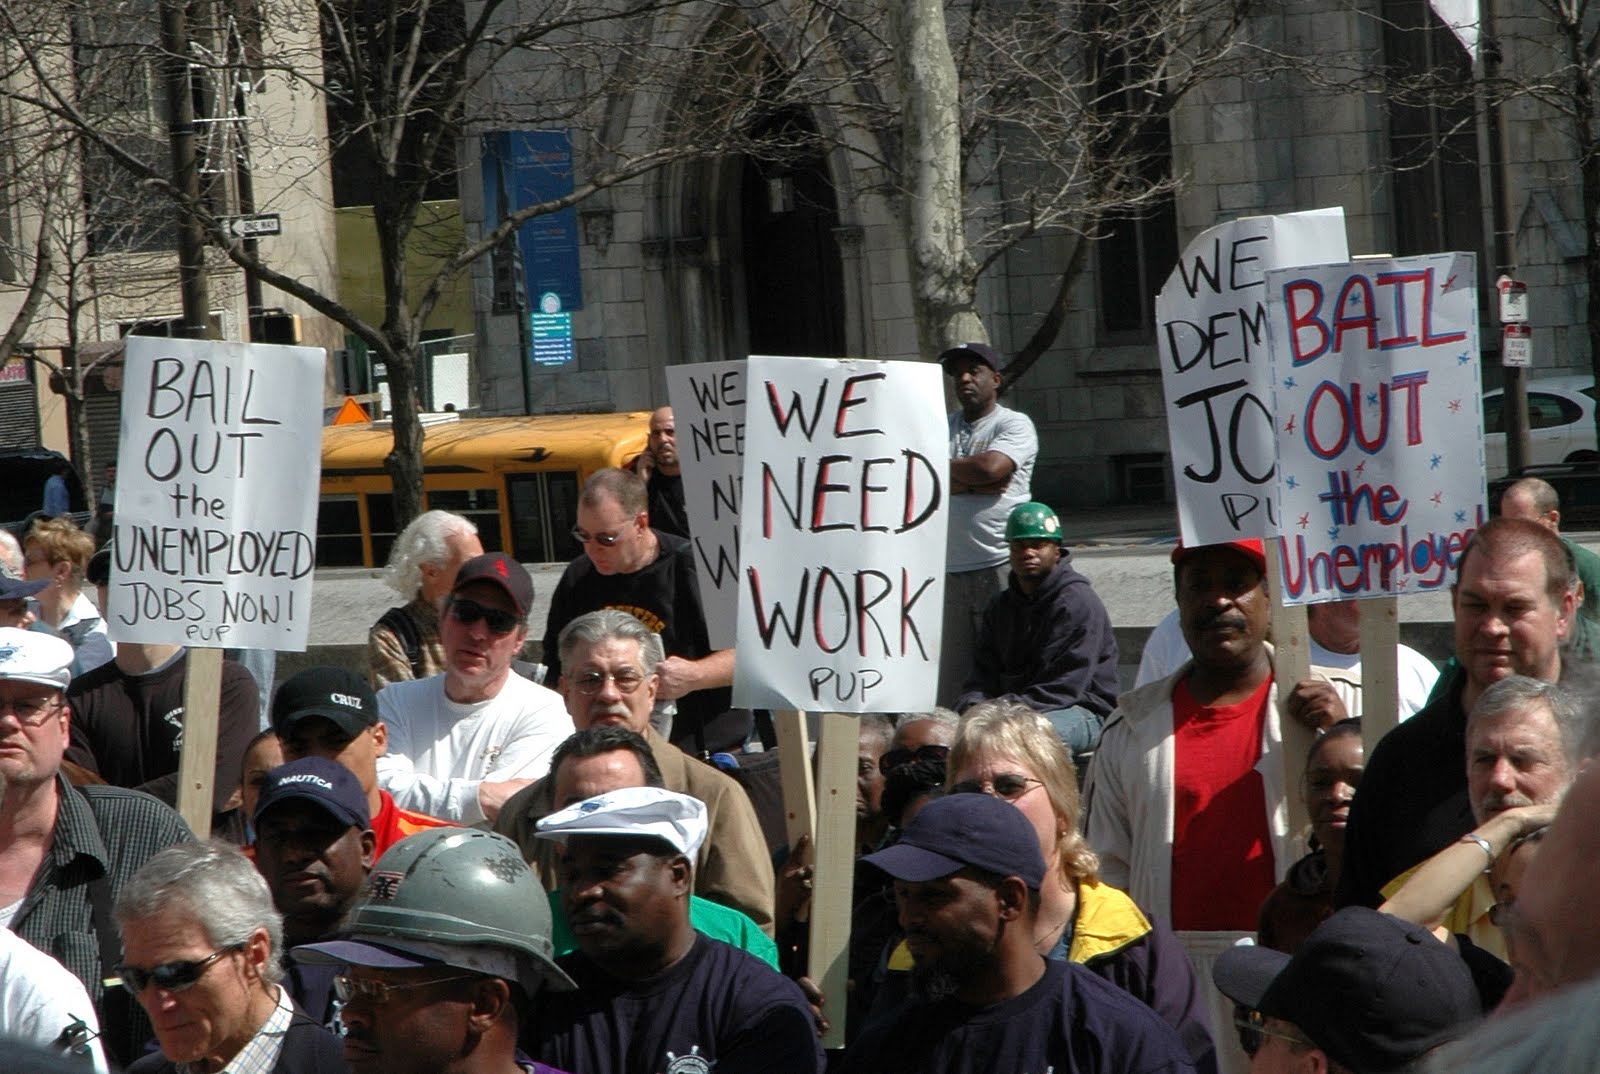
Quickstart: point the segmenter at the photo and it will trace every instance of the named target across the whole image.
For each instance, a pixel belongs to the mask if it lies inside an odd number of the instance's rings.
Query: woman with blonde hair
[[[1153,921],[1125,893],[1099,881],[1098,860],[1079,829],[1081,808],[1073,761],[1047,718],[1023,704],[1007,701],[985,701],[966,709],[949,755],[946,794],[985,793],[1006,800],[1024,813],[1037,833],[1046,866],[1034,936],[1035,948],[1047,958],[1077,962],[1149,1005],[1179,1032],[1198,1071],[1216,1071],[1216,1057],[1200,988],[1186,954],[1169,927]]]
[[[49,584],[36,595],[38,622],[73,646],[75,653],[73,675],[79,675],[110,661],[115,654],[101,612],[83,591],[86,569],[95,549],[94,540],[67,517],[35,520],[23,541],[25,577],[30,581],[44,581]]]

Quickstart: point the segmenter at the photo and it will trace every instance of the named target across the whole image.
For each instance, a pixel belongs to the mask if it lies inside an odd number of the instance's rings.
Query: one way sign
[[[281,224],[280,215],[276,213],[269,213],[224,218],[229,234],[239,238],[281,235]]]

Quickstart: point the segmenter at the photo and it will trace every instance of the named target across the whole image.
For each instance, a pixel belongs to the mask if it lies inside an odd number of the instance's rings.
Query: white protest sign
[[[942,621],[947,509],[948,438],[940,369],[933,363],[751,357],[747,369],[746,444],[740,534],[740,584],[734,702],[738,706],[844,712],[921,710],[934,705]]]
[[[1275,473],[1275,449],[1268,366],[1265,273],[1273,268],[1348,260],[1342,208],[1301,213],[1247,218],[1212,227],[1188,244],[1156,300],[1157,334],[1182,541],[1192,546],[1274,534],[1272,481]]]
[[[687,510],[690,517],[698,583],[712,649],[731,648],[735,643],[739,580],[738,563],[740,495],[744,457],[745,362],[733,361],[668,367],[666,372]]]
[[[1290,604],[1435,590],[1448,586],[1468,538],[1486,519],[1475,258],[1468,252],[1272,271],[1267,275],[1274,404],[1279,426],[1279,517],[1282,521],[1283,600]]]
[[[324,351],[315,348],[132,336],[127,338],[108,630],[117,641],[300,651],[306,649],[315,561],[315,525],[319,482]]]

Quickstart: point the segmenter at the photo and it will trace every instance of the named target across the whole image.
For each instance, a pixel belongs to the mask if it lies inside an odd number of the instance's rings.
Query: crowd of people
[[[789,846],[768,714],[730,708],[735,650],[711,648],[697,586],[671,408],[652,413],[649,449],[636,468],[600,471],[581,488],[573,536],[582,549],[554,586],[542,635],[530,642],[534,578],[457,515],[427,511],[397,537],[386,577],[403,602],[375,617],[361,668],[309,667],[274,684],[224,662],[209,839],[199,840],[175,811],[187,667],[182,647],[109,641],[94,600],[93,542],[64,519],[38,519],[15,548],[0,544],[0,1033],[74,1068],[191,1074],[324,1071],[621,1074],[859,1071],[1210,1072],[1588,1069],[1600,973],[1600,849],[1587,807],[1600,801],[1600,726],[1583,648],[1595,597],[1542,482],[1516,485],[1459,556],[1451,601],[1455,655],[1441,672],[1421,654],[1399,655],[1401,724],[1363,755],[1357,604],[1316,608],[1309,679],[1275,682],[1265,550],[1254,540],[1172,550],[1173,624],[1153,633],[1136,685],[1123,690],[1111,617],[1065,546],[1060,518],[1028,486],[1038,441],[1027,417],[999,406],[998,355],[971,343],[943,356],[961,408],[950,415],[951,529],[937,708],[861,717],[847,990],[826,995],[809,974],[808,922],[817,875],[807,837]],[[1286,756],[1284,720],[1317,732],[1308,756]],[[1312,825],[1290,831],[1288,799],[1299,795]],[[844,1050],[821,1047],[842,1018]]]

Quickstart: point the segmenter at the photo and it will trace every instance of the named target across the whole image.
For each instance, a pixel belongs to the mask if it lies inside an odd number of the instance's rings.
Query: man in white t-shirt
[[[1009,573],[1009,546],[1003,534],[1011,509],[1031,500],[1031,475],[1038,451],[1038,437],[1030,417],[998,404],[1001,357],[995,349],[984,343],[964,343],[945,351],[939,359],[946,375],[951,376],[960,407],[949,415],[949,505],[946,578],[938,694],[938,704],[952,706],[970,672],[984,610],[992,598],[1006,590]]]
[[[60,963],[27,943],[8,928],[0,927],[0,1039],[30,1042],[46,1052],[57,1052],[81,1061],[84,1067],[103,1074],[108,1068],[98,1039],[99,1029],[96,1012],[81,982]]]
[[[489,826],[512,794],[546,774],[555,747],[574,731],[560,695],[512,672],[512,661],[526,640],[526,617],[533,598],[532,580],[521,565],[502,553],[488,553],[463,563],[445,605],[439,628],[447,665],[444,673],[424,679],[394,683],[378,692],[379,712],[388,729],[387,753],[377,761],[380,785],[404,808],[467,825]]]

